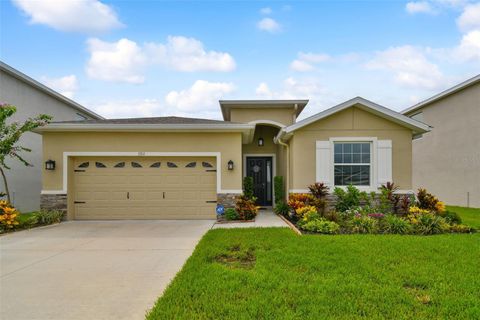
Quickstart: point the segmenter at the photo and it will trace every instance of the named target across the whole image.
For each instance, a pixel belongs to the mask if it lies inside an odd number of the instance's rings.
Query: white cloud
[[[123,26],[112,7],[108,6],[97,0],[80,0],[72,1],[44,0],[40,1],[24,0],[13,0],[14,4],[30,17],[30,23],[47,25],[55,29],[63,31],[84,32],[88,33],[105,31]]]
[[[292,71],[302,72],[306,72],[314,70],[315,68],[313,65],[307,62],[301,60],[295,59],[290,65],[290,69],[294,70]]]
[[[256,95],[264,98],[268,98],[272,97],[272,93],[267,83],[263,82],[262,82],[257,86],[256,91]]]
[[[273,33],[277,32],[281,30],[281,28],[280,24],[275,21],[274,19],[270,18],[267,17],[260,20],[257,24],[258,29],[272,33]]]
[[[407,45],[399,47],[393,47],[381,52],[377,52],[375,58],[367,63],[366,68],[374,70],[385,70],[393,74],[396,82],[402,86],[412,88],[418,88],[435,89],[439,87],[444,79],[443,75],[439,69],[438,66],[428,61],[422,49]]]
[[[63,95],[69,98],[73,98],[74,94],[78,89],[78,84],[77,79],[75,75],[69,75],[64,77],[56,78],[51,78],[45,76],[41,77],[41,81],[47,86],[58,92]]]
[[[480,30],[480,1],[479,3],[468,5],[464,8],[464,10],[460,16],[457,20],[457,23],[459,27],[462,31],[468,31],[476,29]]]
[[[152,62],[162,64],[174,70],[187,72],[204,71],[226,72],[234,70],[236,66],[235,61],[231,55],[227,53],[214,51],[205,51],[203,43],[193,38],[189,38],[181,36],[169,36],[166,44],[148,43],[145,46],[145,50],[150,57]]]
[[[435,12],[430,3],[426,1],[418,1],[416,2],[409,2],[407,3],[405,8],[408,13],[412,14],[421,13],[434,14]]]
[[[102,41],[96,38],[87,40],[88,46],[88,50],[90,53],[90,57],[86,67],[87,75],[92,78],[100,80],[133,83],[140,83],[144,82],[143,70],[148,60],[142,49],[134,42],[125,38],[113,43]]]
[[[236,66],[233,57],[228,53],[212,51],[205,51],[202,42],[195,39],[179,36],[169,36],[166,44],[158,43],[148,43],[142,46],[131,40],[125,38],[115,42],[107,42],[94,38],[87,40],[90,57],[86,67],[86,71],[89,77],[100,80],[133,83],[144,83],[144,70],[146,66],[156,65],[160,65],[173,70],[185,72],[206,71],[226,72],[234,70]]]
[[[463,36],[460,45],[454,49],[454,55],[457,59],[461,61],[472,60],[476,60],[480,61],[480,30],[471,31]]]
[[[107,118],[120,118],[143,117],[148,117],[159,116],[163,115],[163,109],[162,104],[156,99],[139,99],[141,100],[121,101],[111,101],[92,106],[92,109],[96,112]]]
[[[317,79],[311,78],[297,80],[297,79],[290,77],[284,80],[282,84],[282,88],[277,91],[271,91],[267,83],[263,82],[258,85],[256,89],[256,93],[258,97],[269,99],[310,99],[315,97],[322,93],[324,90],[320,83]]]
[[[315,68],[314,64],[316,64],[330,60],[331,58],[329,55],[320,53],[321,54],[311,53],[307,53],[299,52],[296,59],[290,64],[290,68],[294,71],[301,72],[306,72],[314,70]]]
[[[197,80],[190,88],[179,91],[171,91],[166,95],[165,100],[168,106],[174,107],[183,112],[206,111],[214,109],[218,109],[218,100],[222,98],[225,95],[232,92],[235,88],[232,83],[216,82],[210,82],[203,80]]]
[[[272,9],[268,7],[264,7],[266,8],[262,8],[260,11],[261,14],[268,15],[272,13]]]

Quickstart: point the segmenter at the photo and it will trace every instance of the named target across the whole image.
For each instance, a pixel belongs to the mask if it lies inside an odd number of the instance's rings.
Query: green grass
[[[18,220],[20,223],[24,222],[31,217],[37,213],[35,212],[28,212],[26,213],[22,213],[18,216]]]
[[[433,236],[365,235],[346,235],[326,236],[316,235],[298,236],[286,228],[263,229],[220,229],[209,231],[200,242],[193,254],[148,315],[146,319],[386,319],[480,319],[480,277],[478,272],[480,263],[480,234],[449,234]]]
[[[453,206],[449,206],[446,208],[450,211],[453,211],[458,213],[461,217],[462,219],[462,223],[468,225],[472,227],[480,230],[480,208],[470,208]]]

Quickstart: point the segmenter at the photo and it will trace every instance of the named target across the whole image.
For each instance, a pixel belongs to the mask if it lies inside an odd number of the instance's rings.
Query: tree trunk
[[[7,180],[5,174],[3,170],[4,169],[0,167],[0,172],[3,178],[4,183],[5,191],[7,198],[8,202],[11,203],[10,194],[9,192]]]

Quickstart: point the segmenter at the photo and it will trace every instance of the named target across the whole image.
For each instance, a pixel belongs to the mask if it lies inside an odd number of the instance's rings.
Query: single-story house
[[[353,184],[364,190],[374,191],[385,182],[393,181],[404,190],[412,190],[412,136],[430,131],[429,126],[365,99],[357,97],[300,121],[296,120],[309,100],[230,100],[219,101],[224,121],[175,117],[71,121],[53,123],[38,130],[43,136],[43,152],[46,168],[43,173],[42,202],[46,208],[53,207],[66,210],[68,219],[211,219],[216,217],[216,204],[232,206],[236,197],[242,193],[243,176],[253,176],[255,195],[260,206],[270,206],[275,202],[273,176],[283,176],[289,193],[307,192],[307,186],[315,182],[323,182],[332,187]]]
[[[434,128],[429,133],[416,135],[413,144],[413,188],[423,187],[430,191],[448,204],[462,206],[480,208],[480,74],[467,80],[414,105],[404,110],[403,114],[414,119],[428,124]]]

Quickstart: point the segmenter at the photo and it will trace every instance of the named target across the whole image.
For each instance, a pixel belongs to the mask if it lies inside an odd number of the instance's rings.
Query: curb
[[[276,216],[279,216],[292,230],[296,233],[301,236],[303,235],[301,231],[292,223],[287,219],[281,215],[276,214],[278,215]]]

